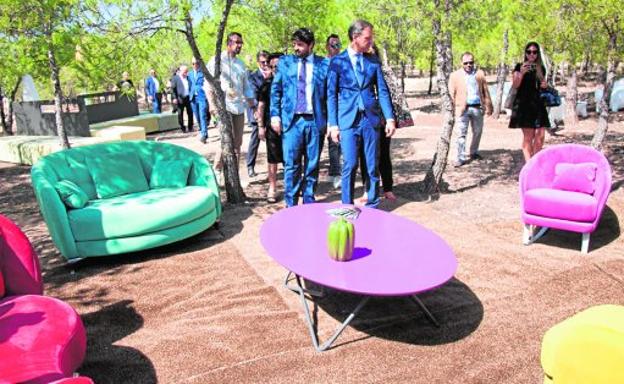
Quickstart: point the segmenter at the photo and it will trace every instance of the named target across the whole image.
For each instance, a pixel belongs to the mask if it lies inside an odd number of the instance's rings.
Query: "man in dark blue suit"
[[[274,131],[282,135],[284,165],[285,203],[289,207],[297,204],[302,191],[304,204],[315,202],[314,196],[318,178],[320,147],[320,142],[326,134],[327,120],[326,84],[328,60],[313,54],[314,42],[314,35],[309,29],[300,28],[292,35],[294,55],[284,56],[280,61],[271,89],[271,125]]]
[[[349,26],[348,34],[351,42],[348,48],[331,60],[327,77],[327,104],[329,129],[333,140],[340,141],[343,156],[342,179],[342,203],[353,204],[353,192],[357,167],[358,149],[363,146],[369,179],[367,207],[376,207],[379,203],[379,182],[377,162],[379,149],[379,128],[382,113],[386,121],[385,131],[388,138],[392,135],[396,129],[390,94],[382,73],[381,64],[375,56],[368,54],[373,42],[373,26],[365,20],[357,20]]]
[[[193,70],[189,73],[188,77],[190,84],[190,88],[189,95],[193,112],[199,124],[200,130],[200,141],[205,144],[208,136],[207,130],[208,118],[208,104],[205,91],[203,87],[205,79],[203,72],[201,71],[199,63],[195,57],[192,61]]]

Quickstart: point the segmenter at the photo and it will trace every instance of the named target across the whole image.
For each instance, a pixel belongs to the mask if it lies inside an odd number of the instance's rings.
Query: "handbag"
[[[561,99],[557,90],[550,86],[548,88],[540,90],[540,97],[543,101],[546,107],[556,107],[561,105]]]
[[[511,87],[505,100],[504,104],[504,108],[508,109],[512,109],[517,93],[517,88]]]
[[[408,111],[410,110],[403,110],[398,114],[397,119],[397,128],[409,127],[414,126],[414,122],[410,112]]]

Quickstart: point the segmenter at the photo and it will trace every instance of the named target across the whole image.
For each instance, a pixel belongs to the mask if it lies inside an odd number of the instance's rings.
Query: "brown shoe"
[[[269,191],[267,195],[267,202],[272,204],[277,202],[276,195],[274,191]]]
[[[386,191],[388,192],[384,192],[384,196],[386,199],[391,200],[393,201],[397,199],[397,196],[391,191]]]

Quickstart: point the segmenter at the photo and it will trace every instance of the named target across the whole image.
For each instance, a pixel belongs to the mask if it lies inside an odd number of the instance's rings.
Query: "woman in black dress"
[[[521,128],[523,133],[522,150],[526,162],[534,155],[541,150],[544,142],[545,129],[550,127],[548,115],[544,102],[540,98],[540,88],[548,88],[545,76],[546,69],[543,65],[539,45],[535,42],[530,42],[525,46],[524,62],[517,64],[514,70],[512,86],[518,90],[513,104],[509,128]]]

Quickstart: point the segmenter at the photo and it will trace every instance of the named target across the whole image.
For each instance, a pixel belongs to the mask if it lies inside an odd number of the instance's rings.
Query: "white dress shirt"
[[[237,115],[244,114],[247,107],[247,99],[254,99],[254,92],[248,80],[248,74],[244,63],[236,57],[230,58],[226,51],[221,54],[221,73],[220,77],[221,87],[225,94],[226,110],[231,113]],[[215,59],[213,56],[208,65],[208,69],[210,73],[214,75],[215,63]]]
[[[306,57],[306,103],[307,107],[306,109],[306,113],[312,114],[313,112],[312,96],[313,90],[313,74],[314,58],[314,54],[310,52],[310,55]],[[302,65],[302,60],[298,60],[297,79],[298,80]]]

